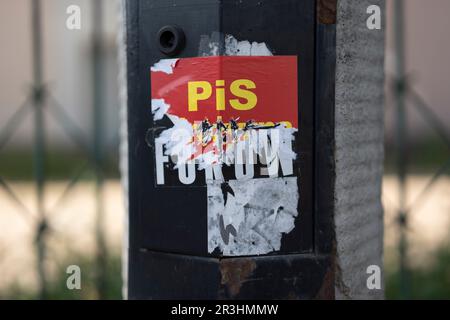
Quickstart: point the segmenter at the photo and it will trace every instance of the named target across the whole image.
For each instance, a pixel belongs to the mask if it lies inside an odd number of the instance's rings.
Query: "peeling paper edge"
[[[154,121],[161,120],[164,116],[164,115],[168,114],[168,111],[170,107],[170,105],[166,103],[164,99],[152,99],[151,102],[152,113],[154,118]]]
[[[250,41],[246,40],[240,41],[230,35],[225,35],[225,55],[230,56],[273,56],[273,54],[264,42],[259,43],[254,41],[250,43]]]
[[[162,72],[167,74],[171,74],[173,73],[173,69],[175,68],[177,63],[179,59],[177,58],[175,59],[162,59],[160,60],[151,67],[151,71],[154,72]]]

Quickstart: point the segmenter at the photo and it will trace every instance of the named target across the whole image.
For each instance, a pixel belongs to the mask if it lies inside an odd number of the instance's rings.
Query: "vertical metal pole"
[[[410,286],[407,256],[408,251],[406,230],[407,228],[407,216],[406,207],[407,195],[406,174],[407,158],[406,154],[407,148],[407,115],[405,105],[405,96],[406,88],[404,58],[404,4],[403,0],[396,0],[394,3],[394,34],[396,77],[395,97],[396,101],[396,110],[397,164],[397,168],[399,188],[399,207],[398,218],[400,238],[399,241],[399,251],[400,283],[401,297],[406,300],[410,294]]]
[[[41,4],[41,0],[31,0],[32,16],[32,33],[33,55],[33,95],[34,117],[34,173],[36,185],[37,199],[38,224],[36,235],[37,263],[37,268],[39,280],[39,297],[44,300],[47,295],[45,264],[46,249],[45,238],[47,227],[45,209],[45,174],[44,170],[45,156],[45,121],[43,111],[45,103],[45,92],[43,84],[42,55]]]
[[[106,277],[107,267],[107,249],[104,231],[103,185],[103,160],[104,154],[103,145],[104,141],[103,136],[104,132],[103,119],[103,110],[104,105],[103,101],[104,87],[102,52],[102,0],[95,0],[93,3],[93,23],[92,46],[92,56],[93,72],[92,76],[93,82],[93,148],[95,167],[95,174],[96,180],[95,184],[96,194],[96,218],[95,229],[97,249],[96,266],[97,264],[97,287],[99,300],[106,298],[107,292],[107,281]]]

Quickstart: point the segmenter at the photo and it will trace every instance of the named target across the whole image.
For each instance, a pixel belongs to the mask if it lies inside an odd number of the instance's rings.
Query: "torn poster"
[[[209,57],[171,59],[162,59],[151,67],[151,110],[155,124],[151,132],[155,153],[155,186],[203,185],[239,180],[246,181],[257,178],[293,177],[297,175],[298,161],[295,149],[295,139],[298,129],[298,101],[297,56],[215,56]]]
[[[215,182],[208,185],[207,191],[208,195],[208,253],[218,249],[225,256],[258,255],[279,250],[283,233],[290,233],[295,228],[295,219],[298,215],[297,207],[299,198],[297,184],[297,177],[289,177],[285,178],[255,179],[242,182],[235,180],[224,183]]]

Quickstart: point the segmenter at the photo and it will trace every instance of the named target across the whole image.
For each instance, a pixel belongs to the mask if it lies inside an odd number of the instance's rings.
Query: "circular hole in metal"
[[[170,31],[165,31],[161,34],[160,39],[160,43],[163,48],[167,49],[171,49],[174,47],[176,38],[174,33]]]
[[[180,27],[174,26],[166,26],[161,28],[158,34],[158,42],[159,48],[161,52],[167,55],[174,55],[180,52],[180,51],[184,46],[185,42],[185,38],[184,33]]]

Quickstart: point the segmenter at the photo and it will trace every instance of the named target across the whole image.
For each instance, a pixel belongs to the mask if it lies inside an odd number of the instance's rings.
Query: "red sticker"
[[[296,175],[296,153],[294,149],[295,133],[298,129],[298,103],[297,56],[218,56],[212,57],[174,59],[162,59],[151,68],[151,91],[153,119],[158,123],[153,131],[155,148],[156,178],[156,185],[203,185],[210,180],[222,181],[271,177],[283,177]]]
[[[228,56],[220,56],[218,57],[205,57],[180,59],[175,61],[171,71],[151,71],[151,89],[152,99],[163,99],[170,107],[168,113],[187,119],[189,122],[202,121],[206,118],[214,123],[219,115],[225,122],[231,119],[239,119],[240,123],[250,120],[257,122],[289,122],[293,128],[298,128],[297,56],[244,57]]]

